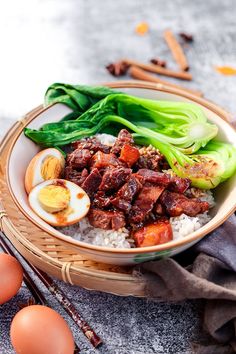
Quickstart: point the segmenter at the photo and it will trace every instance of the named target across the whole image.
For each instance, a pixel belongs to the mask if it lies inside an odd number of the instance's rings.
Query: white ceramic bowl
[[[200,229],[178,241],[172,241],[168,243],[151,247],[128,249],[116,249],[90,245],[73,239],[64,235],[39,218],[30,208],[24,186],[24,177],[26,169],[30,161],[39,150],[38,146],[24,136],[23,131],[24,124],[22,124],[22,131],[12,144],[7,165],[8,186],[15,203],[18,207],[26,216],[29,219],[43,230],[67,243],[72,247],[77,249],[79,253],[90,259],[110,264],[124,265],[128,265],[169,256],[175,255],[188,248],[194,244],[225,221],[236,208],[236,175],[229,180],[218,187],[215,193],[216,205],[211,211],[213,219]],[[117,88],[129,94],[151,99],[158,99],[172,101],[178,101],[193,102],[201,106],[207,115],[209,120],[214,123],[219,127],[219,131],[218,138],[224,141],[229,142],[236,147],[236,132],[226,121],[229,117],[228,113],[211,103],[179,90],[167,87],[162,85],[139,82],[121,82],[109,84],[110,87]],[[30,114],[30,122],[26,125],[31,128],[38,129],[45,123],[58,121],[71,110],[62,104],[56,104],[47,108],[43,108],[39,114]]]

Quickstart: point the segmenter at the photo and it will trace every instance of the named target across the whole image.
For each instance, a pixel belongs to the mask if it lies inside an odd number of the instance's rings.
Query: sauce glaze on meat
[[[178,216],[184,213],[190,216],[195,216],[209,209],[209,204],[196,198],[189,198],[184,194],[190,186],[190,179],[180,178],[161,171],[168,166],[164,156],[154,149],[149,150],[150,154],[144,153],[146,148],[136,146],[130,133],[122,128],[113,146],[103,145],[96,137],[79,140],[71,144],[71,151],[66,158],[65,178],[79,185],[87,192],[91,199],[91,206],[88,218],[91,225],[98,228],[118,230],[123,227],[128,228],[136,241],[143,234],[143,230],[147,230],[148,237],[153,239],[151,232],[156,231],[157,227],[162,230],[162,237],[168,233],[170,239],[170,225],[168,220],[172,216]]]

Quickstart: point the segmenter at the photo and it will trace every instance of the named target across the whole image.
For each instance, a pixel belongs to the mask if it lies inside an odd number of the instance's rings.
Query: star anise
[[[35,298],[30,297],[27,301],[26,303],[18,303],[18,307],[21,309],[22,309],[29,306],[37,304],[36,303],[34,299]]]
[[[122,61],[120,61],[118,62],[112,63],[106,66],[106,69],[114,76],[118,77],[126,74],[129,67],[130,66],[126,63]]]
[[[162,67],[166,67],[166,61],[162,60],[158,58],[154,58],[150,60],[151,63],[155,65],[161,66]]]
[[[183,32],[180,32],[179,35],[185,42],[193,42],[193,35]]]

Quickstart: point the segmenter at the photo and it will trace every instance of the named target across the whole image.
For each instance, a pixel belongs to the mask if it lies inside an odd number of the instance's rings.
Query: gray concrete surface
[[[206,97],[222,106],[234,114],[236,110],[235,98],[236,94],[236,76],[227,77],[219,75],[214,69],[215,65],[236,65],[236,2],[232,0],[216,1],[162,0],[105,0],[101,1],[91,0],[10,0],[1,4],[0,19],[0,41],[1,45],[0,66],[0,138],[14,121],[35,106],[41,103],[46,87],[53,82],[90,83],[98,83],[114,80],[104,69],[105,64],[124,56],[145,61],[156,56],[167,60],[170,67],[176,67],[162,38],[162,31],[169,26],[174,32],[185,31],[193,34],[195,41],[186,51],[194,78],[193,82],[184,85],[202,90]],[[201,328],[202,301],[189,301],[178,304],[154,303],[143,299],[123,298],[97,292],[90,292],[83,289],[60,284],[87,320],[98,332],[104,341],[104,345],[96,351],[91,348],[82,335],[53,299],[48,295],[44,287],[40,285],[50,301],[51,306],[63,314],[70,324],[77,342],[83,353],[116,354],[192,354],[190,341],[200,341],[206,337]],[[17,310],[17,303],[28,299],[29,293],[23,286],[18,295],[8,303],[0,307],[0,354],[14,354],[9,339],[9,328],[12,317]],[[140,37],[135,34],[134,28],[141,21],[146,21],[150,26],[150,32],[146,36]]]

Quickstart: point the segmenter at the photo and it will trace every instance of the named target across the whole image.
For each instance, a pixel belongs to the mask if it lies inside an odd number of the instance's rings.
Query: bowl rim
[[[42,105],[27,113],[20,121],[21,125],[10,146],[6,163],[6,178],[11,197],[16,205],[25,216],[29,220],[35,225],[45,232],[59,239],[72,245],[92,251],[110,254],[116,255],[123,254],[130,255],[165,251],[185,246],[185,245],[194,243],[214,230],[227,220],[236,209],[236,202],[224,216],[220,217],[218,221],[208,227],[204,235],[202,235],[200,231],[205,225],[188,236],[178,240],[173,240],[163,244],[159,245],[140,248],[114,248],[94,245],[79,241],[62,234],[58,235],[57,233],[47,229],[28,214],[18,201],[11,186],[9,172],[9,164],[12,151],[18,138],[22,133],[24,128],[41,114],[49,109],[57,103],[55,103],[45,107]],[[203,98],[194,95],[178,88],[171,87],[165,84],[153,83],[135,80],[123,80],[125,81],[111,82],[106,82],[99,85],[103,86],[107,86],[111,88],[118,88],[122,89],[129,88],[147,89],[151,90],[164,92],[177,95],[188,99],[203,106],[213,112],[229,126],[232,130],[236,132],[234,127],[230,123],[233,117],[230,113],[214,103]]]

